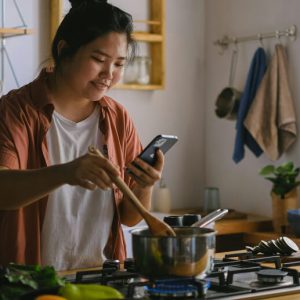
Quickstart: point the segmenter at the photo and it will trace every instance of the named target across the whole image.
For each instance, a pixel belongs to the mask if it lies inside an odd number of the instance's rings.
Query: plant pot
[[[295,188],[286,194],[284,198],[282,198],[278,195],[272,192],[271,194],[272,198],[272,218],[274,231],[280,233],[286,233],[286,228],[288,225],[287,211],[290,209],[295,209],[299,207],[298,200],[298,190],[299,189]]]

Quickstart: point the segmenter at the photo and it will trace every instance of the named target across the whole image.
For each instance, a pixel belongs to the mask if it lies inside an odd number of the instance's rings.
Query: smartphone
[[[153,166],[155,164],[156,158],[156,150],[159,149],[165,154],[178,140],[177,136],[169,135],[157,135],[145,148],[139,155],[138,157],[149,164]]]

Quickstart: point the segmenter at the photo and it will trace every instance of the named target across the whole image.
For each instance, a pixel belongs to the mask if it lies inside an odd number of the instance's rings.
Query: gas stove
[[[293,294],[300,293],[300,288],[299,273],[295,267],[300,265],[300,260],[289,263],[283,263],[281,257],[276,255],[270,256],[259,256],[249,252],[241,252],[226,255],[220,259],[215,259],[213,271],[204,278],[190,277],[158,278],[160,279],[142,277],[135,271],[134,259],[127,259],[124,264],[124,268],[121,269],[119,261],[108,260],[104,263],[103,268],[98,270],[78,272],[66,279],[73,283],[97,283],[111,286],[123,293],[126,299],[226,299],[260,299],[287,294]]]

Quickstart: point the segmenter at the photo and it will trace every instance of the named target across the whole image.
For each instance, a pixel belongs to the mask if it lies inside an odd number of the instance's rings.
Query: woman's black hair
[[[132,16],[115,6],[104,0],[69,0],[72,6],[69,12],[68,12],[59,26],[53,41],[52,44],[52,54],[56,67],[59,67],[62,60],[75,54],[80,47],[87,44],[97,38],[105,35],[111,32],[123,33],[126,34],[128,44],[131,48],[131,57],[134,57],[136,49],[136,43],[132,37],[133,27]],[[64,40],[68,45],[59,52],[58,51],[58,42]]]

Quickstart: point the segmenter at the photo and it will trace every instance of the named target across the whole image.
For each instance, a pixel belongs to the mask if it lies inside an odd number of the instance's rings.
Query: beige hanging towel
[[[245,126],[268,157],[272,160],[276,160],[295,142],[297,135],[296,122],[296,118],[293,99],[292,98],[288,80],[287,63],[287,58],[284,47],[279,44],[275,46],[275,51],[268,68],[263,78],[244,122]]]

